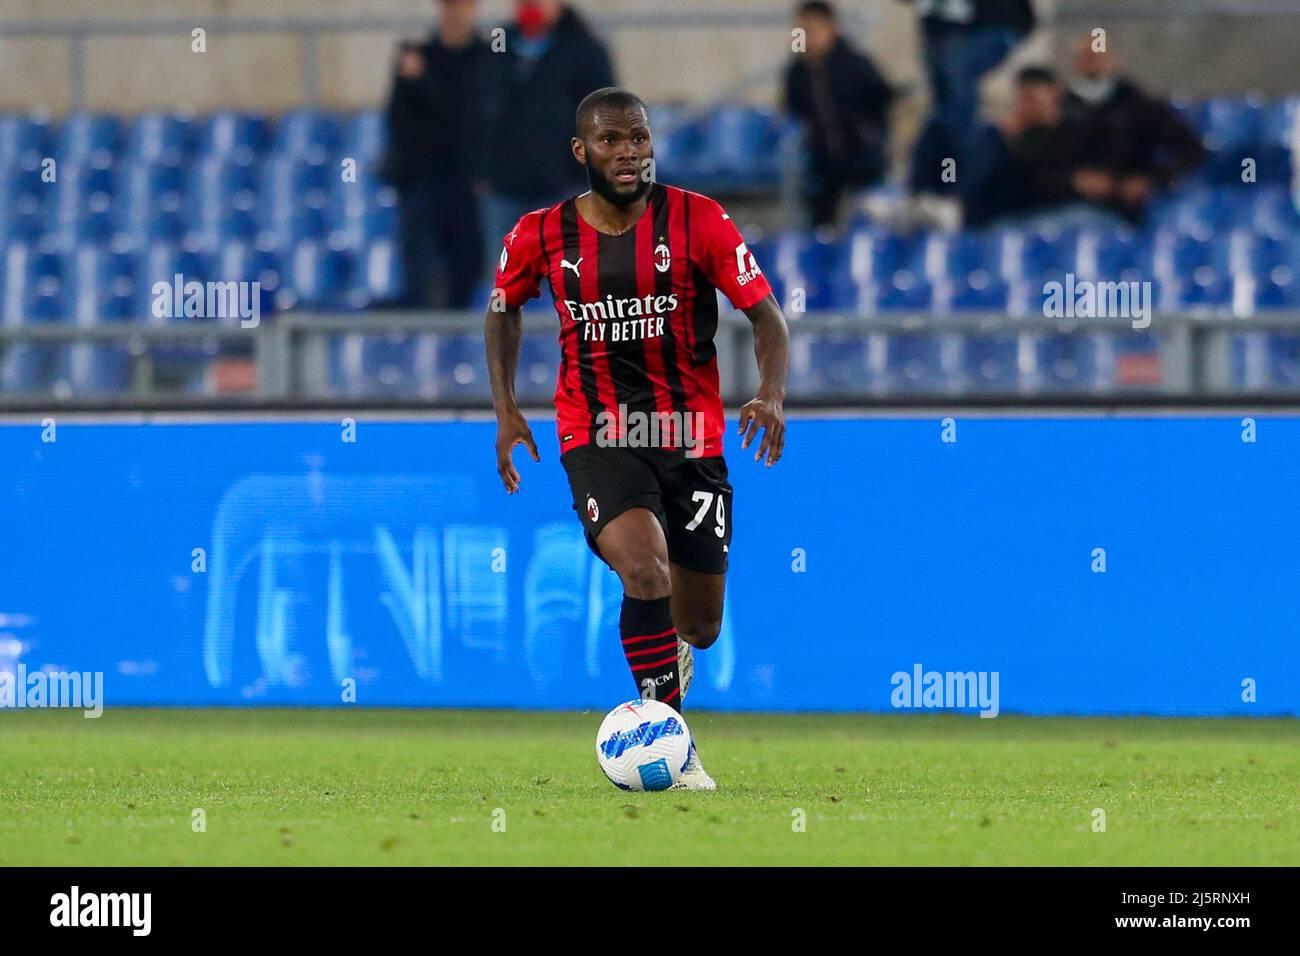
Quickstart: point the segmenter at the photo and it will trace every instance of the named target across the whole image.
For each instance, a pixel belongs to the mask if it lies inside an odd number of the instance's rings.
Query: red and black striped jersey
[[[703,423],[695,455],[721,455],[724,422],[714,338],[718,322],[718,290],[739,310],[751,307],[769,295],[771,289],[735,225],[717,202],[700,194],[657,183],[650,186],[647,208],[633,228],[618,236],[598,232],[581,218],[574,198],[524,216],[504,240],[493,297],[505,308],[516,309],[540,294],[541,282],[548,281],[560,322],[561,359],[555,396],[561,453],[595,441],[601,422],[626,421],[630,412]],[[667,446],[679,441],[668,436],[657,444]]]

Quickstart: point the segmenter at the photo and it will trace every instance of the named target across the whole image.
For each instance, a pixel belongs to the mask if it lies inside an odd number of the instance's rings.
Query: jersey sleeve
[[[746,309],[760,302],[771,293],[771,288],[735,224],[717,202],[706,197],[693,197],[696,207],[691,210],[693,222],[698,230],[699,266],[711,283],[726,296],[736,309]]]
[[[538,210],[522,217],[511,232],[505,236],[495,276],[495,287],[507,309],[518,309],[528,300],[538,297],[540,293],[540,284],[545,274],[545,269],[539,230],[544,210]]]

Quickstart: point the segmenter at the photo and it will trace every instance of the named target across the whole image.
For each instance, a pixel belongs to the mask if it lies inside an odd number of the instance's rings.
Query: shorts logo
[[[667,272],[671,265],[671,260],[669,247],[665,243],[660,243],[655,250],[655,268],[661,273]]]
[[[593,523],[598,521],[599,517],[599,509],[597,503],[593,497],[589,495],[587,499],[586,506],[587,514],[589,518]]]

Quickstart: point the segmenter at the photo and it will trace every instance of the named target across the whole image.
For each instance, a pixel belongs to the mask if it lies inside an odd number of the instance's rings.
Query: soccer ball
[[[635,699],[619,705],[608,713],[602,721],[596,740],[596,756],[601,769],[614,785],[625,790],[665,790],[676,782],[689,759],[691,736],[682,715],[666,704],[653,700]]]

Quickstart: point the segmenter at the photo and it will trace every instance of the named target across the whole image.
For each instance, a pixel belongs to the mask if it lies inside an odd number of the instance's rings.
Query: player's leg
[[[662,485],[672,593],[672,618],[682,638],[678,668],[684,695],[693,669],[693,648],[705,649],[715,641],[720,629],[731,538],[733,490],[727,479],[727,467],[721,457],[702,459],[686,459],[666,473]],[[702,790],[716,790],[716,784],[703,768],[693,739],[688,763],[675,787]]]
[[[685,642],[697,649],[708,649],[716,640],[720,631],[725,591],[726,573],[704,573],[688,569],[670,561],[671,598],[672,618],[679,637]]]
[[[711,646],[719,635],[725,590],[725,574],[706,573],[690,570],[670,561],[672,618],[679,637],[678,668],[682,697],[686,697],[693,679],[694,661],[694,648],[705,649]]]
[[[633,507],[610,520],[594,539],[599,553],[619,576],[624,588],[624,597],[620,617],[620,634],[623,648],[630,670],[643,698],[655,699],[681,710],[681,692],[678,667],[678,640],[673,621],[671,598],[671,584],[666,539],[659,518],[648,507]]]
[[[625,591],[619,620],[622,646],[639,693],[681,709],[681,696],[677,662],[677,639],[671,616],[670,592],[671,584],[662,512],[660,476],[651,464],[628,449],[589,447],[580,447],[560,456],[570,482],[574,507],[583,522],[590,548],[619,575]]]
[[[692,648],[705,649],[715,641],[720,629],[732,530],[733,489],[728,480],[725,461],[720,457],[704,459],[686,459],[665,476],[663,498],[671,572],[673,621],[683,642],[681,670],[684,694],[693,669]]]

